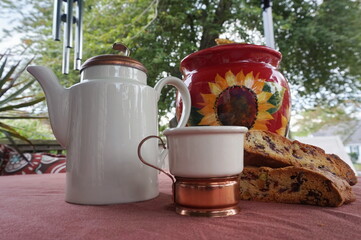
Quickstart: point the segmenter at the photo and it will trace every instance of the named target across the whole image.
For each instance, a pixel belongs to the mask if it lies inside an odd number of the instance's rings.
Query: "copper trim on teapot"
[[[147,70],[143,64],[136,60],[128,56],[130,51],[129,50],[126,46],[120,43],[114,43],[113,48],[114,50],[118,50],[122,54],[116,55],[118,54],[111,54],[101,55],[90,58],[84,62],[84,63],[81,67],[80,72],[81,72],[87,68],[92,66],[99,65],[118,65],[135,68],[144,72],[147,73]]]

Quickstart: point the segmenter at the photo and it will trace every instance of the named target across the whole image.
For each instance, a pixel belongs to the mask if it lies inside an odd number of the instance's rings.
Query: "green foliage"
[[[55,139],[54,135],[53,134],[49,123],[47,119],[6,119],[2,121],[2,122],[8,125],[10,125],[22,136],[28,139],[44,140]]]
[[[351,0],[341,1],[334,0],[324,1],[319,6],[316,1],[274,1],[275,27],[275,31],[276,41],[283,56],[282,69],[292,84],[295,94],[293,98],[294,102],[301,108],[305,106],[327,105],[334,107],[347,99],[354,99],[359,101],[361,82],[361,68],[357,67],[361,64],[361,57],[360,53],[361,45],[361,30],[360,26],[361,18],[361,1],[358,0],[354,1]]]
[[[43,94],[34,94],[34,91],[31,90],[35,80],[31,80],[22,78],[21,76],[27,66],[30,64],[31,60],[22,65],[20,61],[9,67],[7,66],[9,59],[6,57],[7,53],[0,56],[0,111],[1,115],[0,120],[9,117],[15,118],[20,118],[24,117],[23,111],[19,115],[19,109],[27,107],[32,106],[44,100]],[[11,141],[13,141],[13,138],[17,138],[30,143],[30,141],[10,125],[4,122],[5,121],[0,121],[0,133]]]

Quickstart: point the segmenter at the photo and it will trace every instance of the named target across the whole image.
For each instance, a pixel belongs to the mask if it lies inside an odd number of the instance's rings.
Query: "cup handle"
[[[180,94],[183,102],[183,108],[180,120],[179,121],[177,127],[183,127],[187,124],[191,109],[191,101],[190,94],[187,87],[181,79],[171,76],[162,79],[156,84],[154,88],[157,93],[157,100],[158,102],[161,94],[161,91],[164,86],[168,84],[173,86],[176,87]]]
[[[143,144],[148,140],[152,138],[156,138],[160,140],[163,147],[163,151],[161,152],[161,156],[165,157],[167,149],[164,142],[159,136],[152,135],[145,138],[139,143],[138,148],[138,156],[141,162],[146,165],[151,167],[164,173],[165,174],[169,177],[170,177],[174,186],[175,181],[174,177],[172,175],[161,168],[160,168],[145,161],[143,157],[142,158],[141,149]]]

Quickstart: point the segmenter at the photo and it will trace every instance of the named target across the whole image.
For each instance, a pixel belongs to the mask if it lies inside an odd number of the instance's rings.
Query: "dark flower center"
[[[258,106],[257,97],[255,93],[250,89],[244,86],[231,86],[226,89],[217,97],[215,106],[218,120],[222,125],[245,126],[245,127],[252,128],[256,120],[258,111]]]

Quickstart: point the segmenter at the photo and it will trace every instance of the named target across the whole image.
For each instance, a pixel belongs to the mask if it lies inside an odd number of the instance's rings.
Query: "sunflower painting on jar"
[[[181,70],[184,76],[184,81],[191,93],[192,105],[191,115],[188,122],[189,127],[193,125],[210,126],[218,126],[225,125],[244,126],[249,129],[253,129],[269,131],[285,136],[288,131],[288,126],[290,115],[290,100],[289,87],[286,79],[279,73],[277,69],[281,56],[280,52],[261,46],[251,45],[247,44],[240,46],[242,44],[229,44],[198,51],[194,56],[190,55],[183,60],[181,64]],[[181,109],[178,98],[177,116]]]
[[[203,116],[197,125],[209,125],[213,126],[222,125],[230,125],[245,126],[250,129],[269,130],[267,123],[275,118],[271,115],[278,110],[286,88],[279,85],[265,82],[265,79],[259,79],[259,73],[255,76],[252,71],[245,75],[242,70],[235,75],[231,71],[227,71],[224,78],[218,74],[215,78],[215,82],[209,82],[210,94],[201,94],[203,101],[198,104],[204,107],[197,111]],[[287,122],[283,122],[280,128],[276,130],[279,134],[284,135],[287,127]]]

